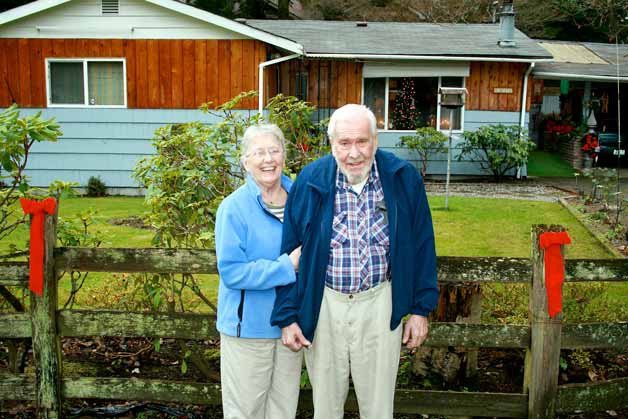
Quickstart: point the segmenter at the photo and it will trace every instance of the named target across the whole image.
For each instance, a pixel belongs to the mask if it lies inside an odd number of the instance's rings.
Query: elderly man
[[[315,419],[342,418],[351,375],[362,419],[392,418],[396,377],[402,341],[409,348],[416,348],[425,340],[428,330],[427,315],[437,304],[436,262],[432,222],[422,178],[411,164],[377,148],[376,118],[369,109],[360,105],[350,104],[337,109],[331,117],[328,131],[333,155],[322,158],[305,167],[292,188],[286,205],[281,253],[288,253],[302,245],[298,279],[295,283],[278,288],[271,323],[282,328],[282,342],[296,352],[306,346],[306,363],[313,390]],[[401,319],[408,314],[407,318],[402,337]]]

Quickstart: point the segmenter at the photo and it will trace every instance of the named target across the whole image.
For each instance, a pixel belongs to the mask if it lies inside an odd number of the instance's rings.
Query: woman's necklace
[[[269,195],[268,199],[264,199],[264,202],[271,205],[281,205],[285,204],[287,194],[283,188],[280,188],[278,192],[276,193],[274,197],[270,196]]]

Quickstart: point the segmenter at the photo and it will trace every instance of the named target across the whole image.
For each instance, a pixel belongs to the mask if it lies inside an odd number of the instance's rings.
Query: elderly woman
[[[298,399],[302,357],[301,353],[295,353],[281,344],[281,330],[269,324],[275,298],[275,287],[294,282],[300,254],[300,248],[289,254],[280,254],[284,205],[292,182],[282,174],[285,160],[285,139],[280,129],[274,124],[250,126],[245,132],[242,141],[242,165],[247,173],[246,183],[225,199],[218,209],[215,232],[218,269],[220,275],[217,328],[221,335],[221,376],[224,418],[253,418],[278,419],[295,417]]]

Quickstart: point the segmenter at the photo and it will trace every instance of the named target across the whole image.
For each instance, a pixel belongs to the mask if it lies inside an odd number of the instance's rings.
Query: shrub
[[[398,145],[405,147],[417,153],[421,162],[421,175],[425,176],[427,168],[427,163],[429,155],[433,153],[442,153],[446,152],[447,148],[445,145],[448,139],[446,135],[432,127],[425,127],[421,128],[418,128],[415,135],[403,136],[400,139]]]
[[[463,133],[463,141],[461,145],[461,152],[457,160],[462,160],[466,155],[475,158],[483,169],[492,173],[495,181],[499,182],[512,170],[527,163],[529,153],[534,149],[535,145],[528,139],[526,134],[517,126],[507,126],[499,124],[483,126],[476,131],[472,132],[467,131]]]
[[[0,112],[0,183],[1,187],[0,192],[0,240],[8,236],[21,224],[29,218],[23,216],[19,208],[18,199],[23,196],[28,195],[30,187],[27,178],[24,173],[31,148],[35,142],[54,142],[61,133],[59,125],[52,119],[41,119],[41,111],[31,116],[21,117],[16,104]]]
[[[106,186],[104,182],[99,178],[101,177],[97,177],[91,176],[88,180],[86,191],[86,195],[89,197],[101,197],[106,196]]]

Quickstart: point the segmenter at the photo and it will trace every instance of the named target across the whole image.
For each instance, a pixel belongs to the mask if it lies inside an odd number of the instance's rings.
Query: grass
[[[573,244],[567,247],[565,255],[569,258],[613,258],[596,240],[569,212],[557,203],[548,202],[499,199],[450,197],[448,211],[444,210],[444,197],[431,197],[430,201],[436,238],[437,254],[445,256],[485,256],[528,257],[531,251],[530,236],[531,226],[535,224],[561,224],[569,231]]]
[[[572,177],[575,171],[570,165],[558,156],[558,154],[537,150],[531,152],[528,162],[527,168],[528,172],[528,176],[549,177]]]
[[[459,197],[450,197],[450,210],[444,210],[444,197],[430,197],[430,203],[436,237],[437,254],[451,256],[481,256],[528,257],[530,253],[530,229],[533,224],[561,224],[567,228],[572,238],[573,245],[567,247],[566,254],[568,258],[608,258],[612,257],[581,224],[557,203],[515,200]],[[152,231],[123,226],[116,226],[108,223],[109,219],[141,215],[145,210],[142,198],[122,197],[102,198],[71,198],[63,200],[60,207],[60,218],[74,217],[92,207],[99,209],[93,219],[93,228],[102,231],[106,238],[102,247],[151,247]],[[76,308],[117,306],[134,303],[125,290],[135,281],[142,283],[150,281],[150,277],[141,279],[136,276],[105,273],[90,273],[79,295]],[[628,291],[628,283],[608,285],[608,303],[620,305],[625,303],[625,296]],[[29,233],[25,226],[0,244],[0,254],[7,251],[10,242],[23,248]],[[205,275],[198,278],[202,289],[211,300],[216,301],[217,275]],[[70,281],[64,278],[59,287],[60,301],[64,302],[70,291]],[[183,298],[187,303],[197,300],[193,295],[187,294]],[[201,306],[197,306],[200,311],[208,311]]]

